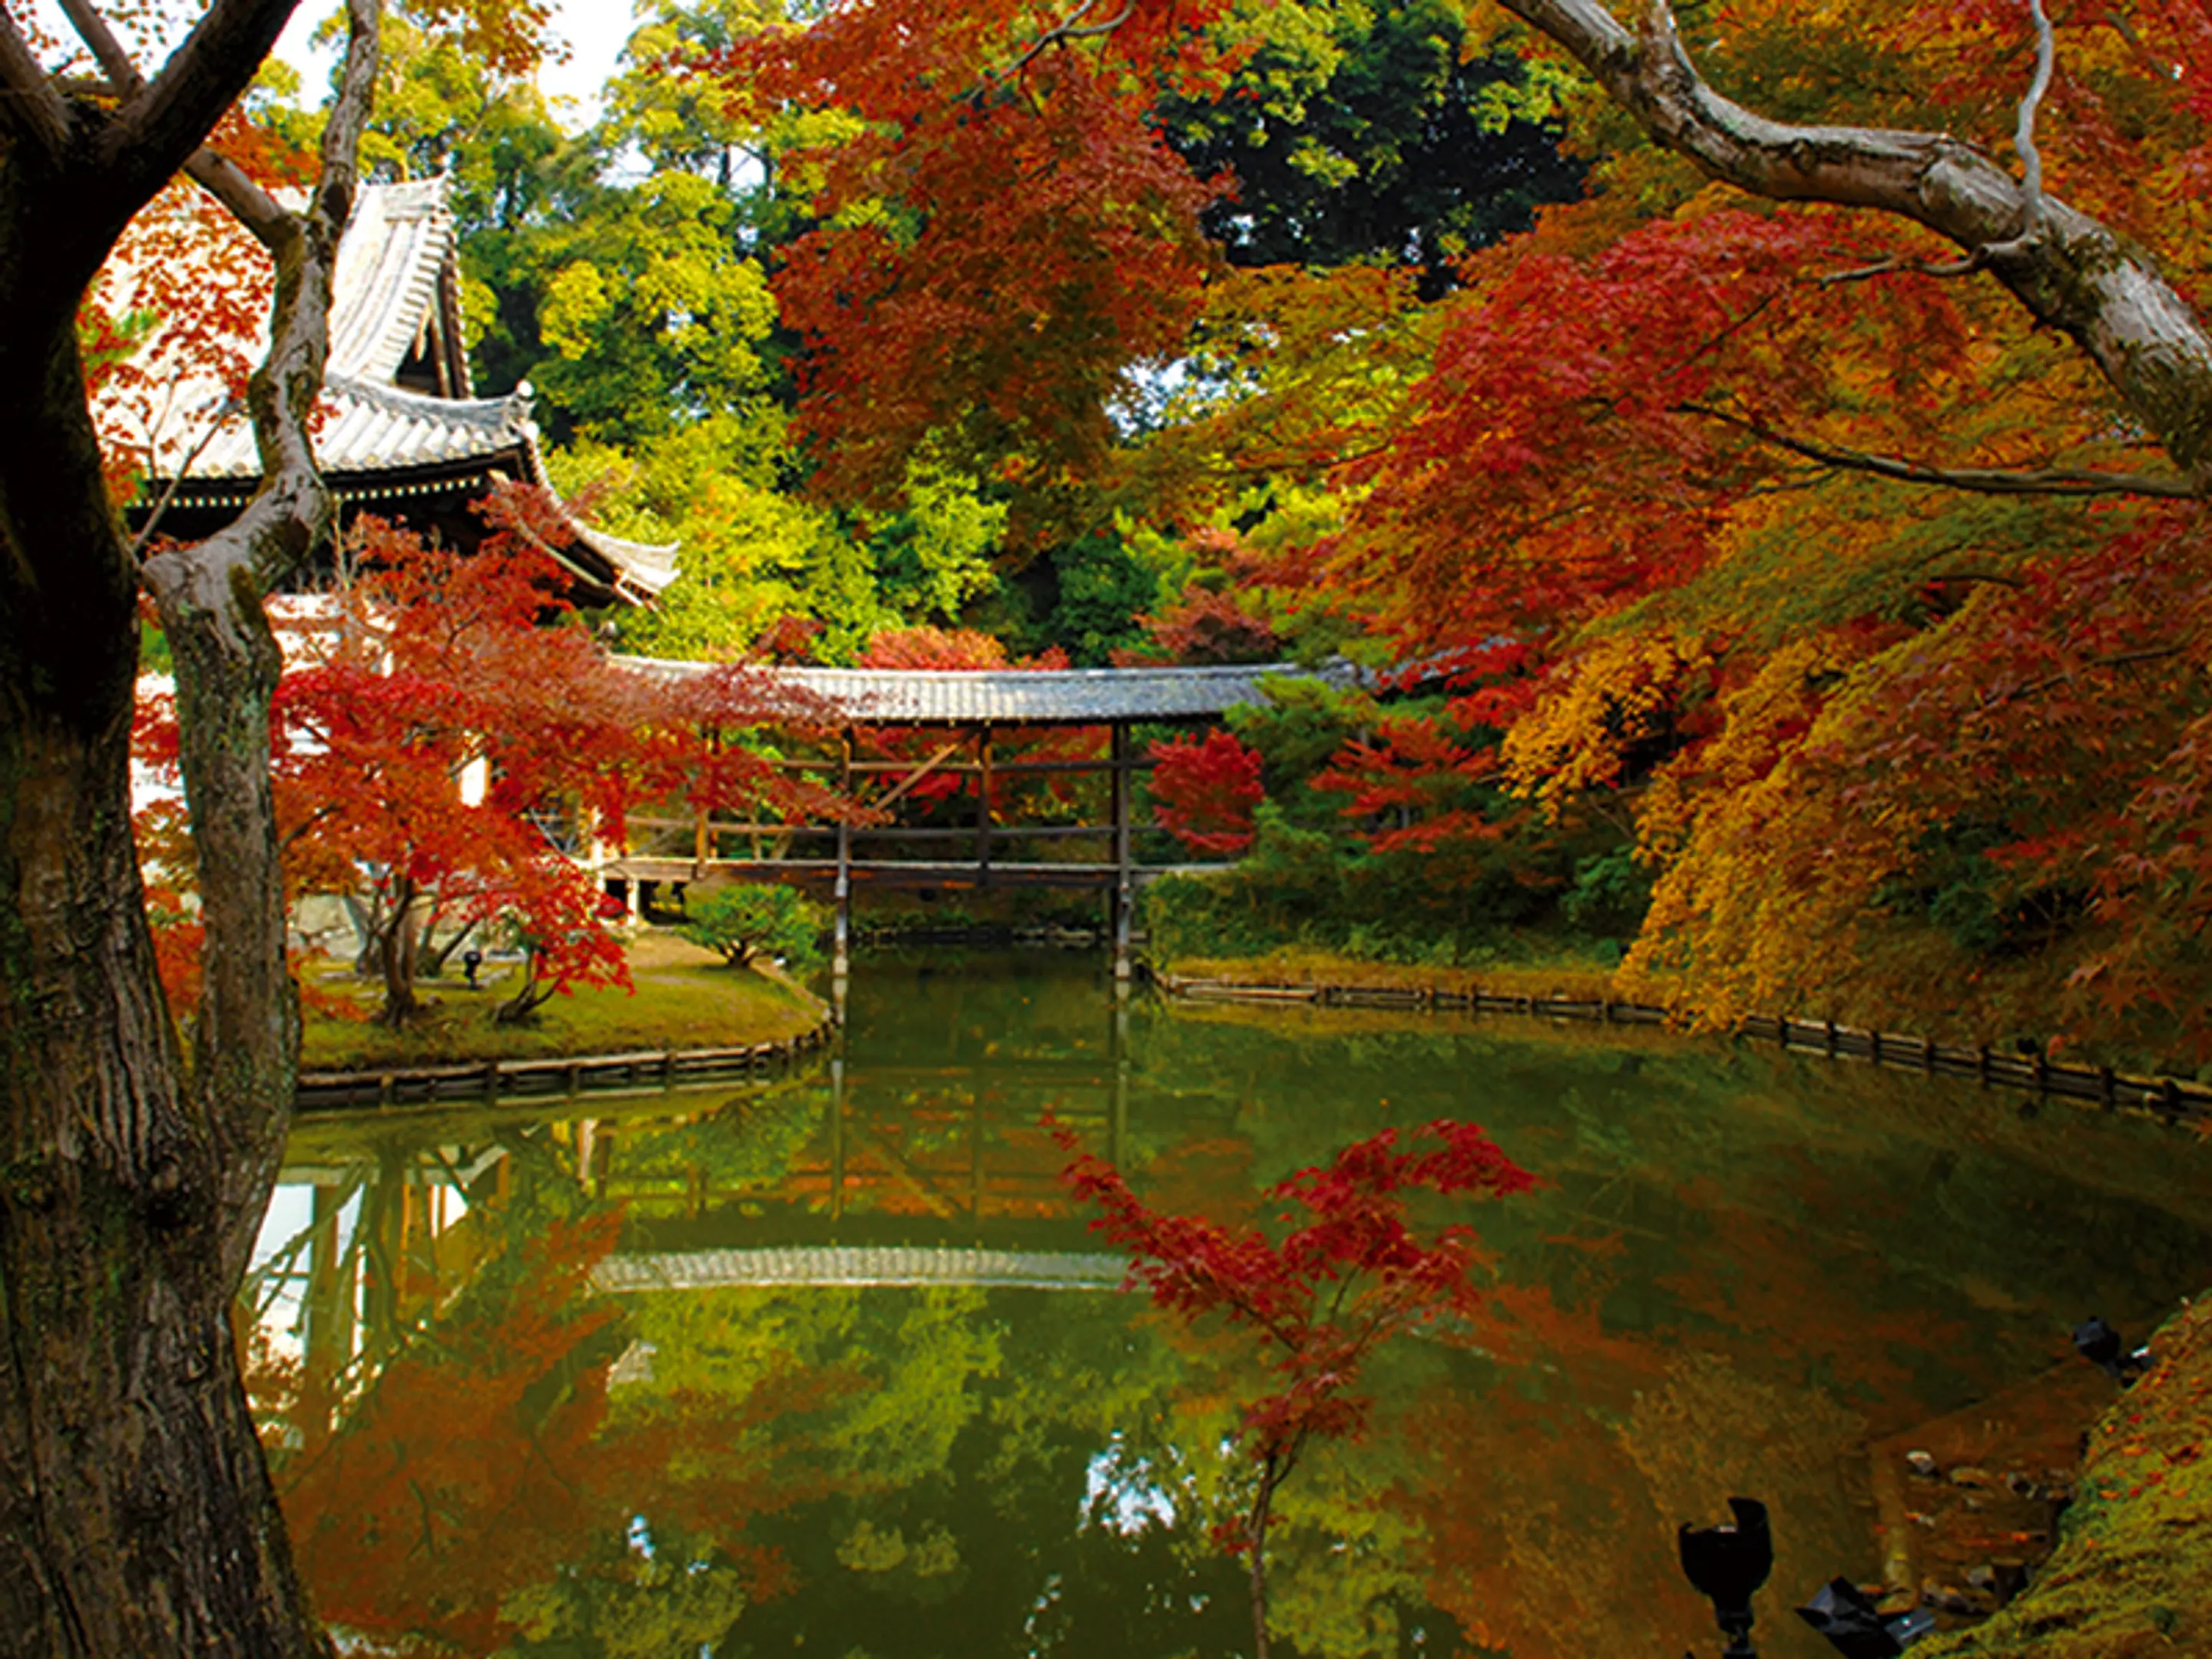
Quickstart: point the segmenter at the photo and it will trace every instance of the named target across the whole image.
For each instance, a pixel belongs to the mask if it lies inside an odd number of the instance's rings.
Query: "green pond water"
[[[1049,1110],[1160,1206],[1248,1218],[1262,1188],[1386,1126],[1470,1118],[1546,1183],[1535,1194],[1437,1214],[1474,1224],[1489,1254],[1487,1317],[1463,1334],[1399,1339],[1369,1366],[1370,1432],[1314,1455],[1281,1491],[1269,1565],[1277,1650],[1303,1655],[1669,1656],[1720,1645],[1674,1563],[1675,1523],[1719,1519],[1735,1492],[1770,1503],[1779,1557],[1759,1630],[1768,1655],[1827,1653],[1785,1610],[1837,1571],[1879,1576],[1865,1447],[2073,1360],[2067,1328],[2098,1310],[2135,1334],[2212,1276],[2212,1194],[2199,1142],[2158,1126],[1869,1068],[1640,1034],[1516,1020],[1117,1004],[1095,960],[1062,954],[942,953],[864,961],[854,979],[842,1055],[769,1084],[305,1122],[264,1236],[263,1348],[253,1377],[297,1546],[322,1610],[362,1651],[585,1656],[1219,1656],[1250,1650],[1244,1578],[1211,1537],[1243,1492],[1236,1412],[1264,1381],[1248,1340],[1170,1319],[1127,1293],[1061,1187]]]

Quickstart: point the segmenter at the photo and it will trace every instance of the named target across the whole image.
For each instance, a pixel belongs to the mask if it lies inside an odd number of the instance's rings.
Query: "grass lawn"
[[[479,1060],[732,1046],[785,1039],[817,1025],[823,1013],[819,1001],[749,970],[727,967],[718,957],[661,929],[647,929],[635,937],[628,952],[635,990],[587,989],[551,1000],[527,1026],[495,1024],[493,1012],[513,994],[518,967],[487,965],[480,991],[467,990],[456,963],[445,978],[418,988],[426,1006],[421,1018],[403,1031],[308,1012],[301,1062],[303,1071],[343,1070]],[[380,988],[332,969],[319,988],[346,997],[368,1015],[380,1006]]]

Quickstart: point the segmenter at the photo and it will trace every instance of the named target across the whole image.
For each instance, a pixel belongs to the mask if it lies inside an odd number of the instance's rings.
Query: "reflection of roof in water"
[[[1121,1255],[1093,1252],[1007,1251],[966,1248],[831,1246],[734,1249],[610,1256],[592,1270],[595,1288],[614,1293],[750,1286],[919,1286],[933,1285],[1097,1291],[1116,1290],[1123,1282],[1127,1260]]]

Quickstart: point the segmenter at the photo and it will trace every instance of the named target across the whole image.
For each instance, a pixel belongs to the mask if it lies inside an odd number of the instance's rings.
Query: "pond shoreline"
[[[526,1058],[503,1058],[406,1066],[397,1066],[301,1073],[295,1090],[295,1109],[305,1115],[361,1105],[385,1109],[455,1100],[478,1100],[486,1103],[654,1085],[665,1087],[795,1066],[801,1057],[824,1048],[836,1023],[826,1009],[816,1026],[787,1038],[748,1045]]]
[[[1916,1650],[1932,1659],[2113,1659],[2212,1651],[2212,1462],[2202,1451],[2212,1384],[2212,1297],[2201,1297],[2170,1319],[2152,1335],[2153,1368],[2104,1412],[2086,1435],[2087,1452],[2075,1474],[2073,1499],[2062,1518],[2057,1546],[2025,1594],[1979,1625],[1934,1638]]]
[[[1863,1061],[1933,1076],[1948,1076],[2151,1115],[2168,1123],[2212,1124],[2212,1087],[2168,1075],[2138,1076],[2105,1066],[2075,1066],[2050,1060],[2043,1054],[2004,1054],[1986,1043],[1973,1048],[1942,1044],[1923,1036],[1844,1026],[1835,1023],[1757,1014],[1742,1018],[1728,1034],[1736,1041],[1769,1042],[1793,1054]],[[1486,988],[1474,977],[1387,985],[1187,975],[1155,969],[1152,981],[1171,996],[1189,1000],[1524,1017],[1611,1024],[1680,1026],[1686,1018],[1681,1009],[1602,997],[1535,994]]]

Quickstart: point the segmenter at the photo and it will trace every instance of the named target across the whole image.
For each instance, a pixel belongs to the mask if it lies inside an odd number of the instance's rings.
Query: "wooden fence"
[[[787,1040],[733,1047],[528,1059],[498,1059],[427,1066],[302,1073],[295,1099],[301,1114],[360,1105],[383,1108],[463,1099],[486,1101],[569,1095],[590,1091],[672,1087],[722,1078],[750,1076],[791,1066],[826,1043],[830,1021]]]
[[[2043,1095],[2091,1103],[2110,1111],[2124,1107],[2149,1112],[2168,1121],[2212,1121],[2212,1088],[2171,1077],[2124,1074],[2112,1069],[2051,1062],[2041,1054],[2006,1054],[1984,1044],[1971,1048],[1941,1043],[1927,1037],[1839,1025],[1835,1023],[1752,1015],[1737,1023],[1734,1034],[1739,1041],[1766,1043],[1790,1052],[1862,1060],[1928,1074],[1972,1079],[1984,1085],[2021,1088]],[[1171,994],[1199,1000],[1340,1007],[1503,1013],[1623,1025],[1664,1025],[1677,1018],[1674,1010],[1633,1002],[1498,994],[1470,983],[1459,988],[1255,984],[1160,975],[1156,981]]]

